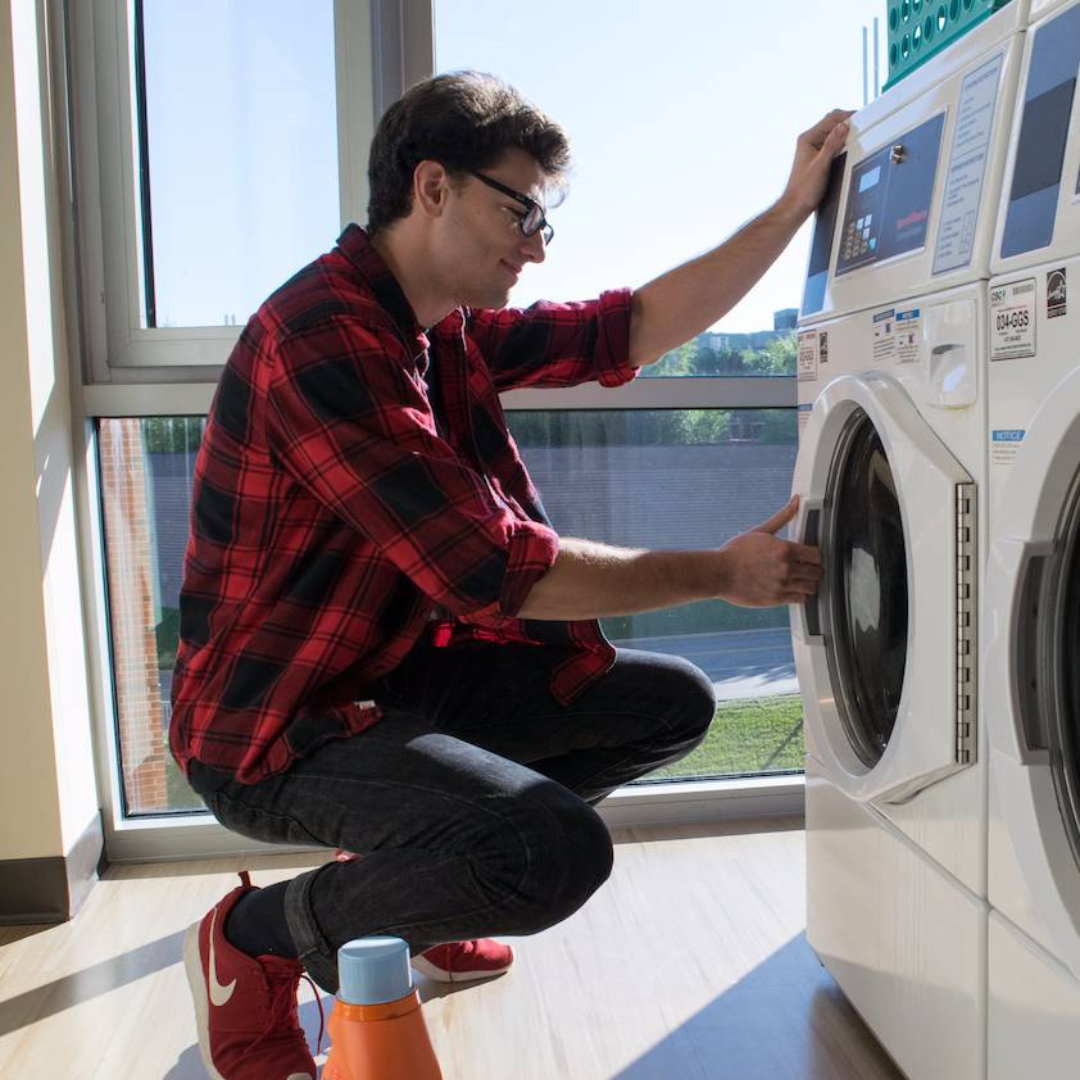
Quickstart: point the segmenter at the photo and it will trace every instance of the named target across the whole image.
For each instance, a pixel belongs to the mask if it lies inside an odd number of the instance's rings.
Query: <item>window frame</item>
[[[70,101],[76,151],[74,185],[79,193],[80,271],[84,336],[83,381],[94,385],[168,378],[171,382],[206,379],[205,369],[223,366],[240,333],[239,326],[148,328],[142,326],[143,275],[141,201],[135,165],[134,62],[127,49],[132,33],[134,0],[91,0],[84,4],[69,1],[66,7],[73,83],[76,90]],[[373,35],[378,26],[372,10],[386,6],[382,0],[333,0],[336,78],[340,224],[362,218],[367,204],[366,155],[374,129],[376,83],[364,74],[376,66],[384,75],[379,97],[394,91],[395,64],[374,60]]]
[[[64,164],[66,301],[72,314],[76,418],[86,434],[77,479],[95,719],[96,764],[109,859],[116,861],[154,861],[275,850],[229,833],[207,813],[177,813],[124,818],[121,794],[95,426],[97,418],[206,414],[215,391],[217,376],[239,334],[239,327],[141,328],[137,202],[132,153],[131,61],[125,54],[132,0],[50,0],[60,43],[67,111],[61,158]],[[338,146],[342,222],[364,220],[367,200],[366,159],[377,116],[411,83],[435,71],[433,0],[334,0],[338,107]],[[614,390],[588,385],[566,390],[515,391],[502,396],[507,410],[620,409],[757,409],[797,407],[795,376],[681,377],[640,379]],[[803,814],[804,776],[781,775],[716,781],[691,779],[623,789],[610,796],[599,810],[609,825],[621,826]]]

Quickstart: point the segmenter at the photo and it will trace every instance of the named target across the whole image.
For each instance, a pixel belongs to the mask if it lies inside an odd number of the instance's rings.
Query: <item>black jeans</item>
[[[438,943],[502,934],[527,935],[556,924],[577,910],[610,875],[613,848],[606,828],[592,807],[617,787],[684,756],[702,741],[716,708],[712,683],[689,662],[668,656],[619,649],[613,670],[564,708],[548,692],[550,670],[563,654],[537,647],[472,643],[440,650],[421,644],[372,694],[386,712],[380,723],[356,737],[331,741],[284,773],[249,786],[228,781],[209,791],[206,769],[193,776],[212,813],[231,831],[264,841],[340,847],[364,855],[359,861],[327,864],[290,881],[284,898],[288,930],[312,978],[329,993],[337,991],[336,948],[355,937],[388,933],[405,939],[414,953]]]

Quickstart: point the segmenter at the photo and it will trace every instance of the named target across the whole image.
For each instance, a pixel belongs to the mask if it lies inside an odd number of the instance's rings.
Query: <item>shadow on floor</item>
[[[857,1080],[904,1080],[903,1076],[863,1022],[800,934],[788,943],[623,1070],[612,1075],[611,1080]]]
[[[20,1028],[29,1022],[48,1017],[78,1005],[91,998],[108,993],[122,986],[160,971],[180,961],[185,930],[173,934],[124,953],[0,1002],[0,1037]]]

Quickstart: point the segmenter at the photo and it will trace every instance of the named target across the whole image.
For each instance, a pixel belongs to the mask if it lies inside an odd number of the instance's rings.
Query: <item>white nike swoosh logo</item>
[[[235,989],[236,983],[236,978],[226,986],[220,983],[217,976],[215,962],[214,937],[214,924],[216,920],[217,910],[215,906],[209,931],[209,980],[210,998],[213,1005],[219,1007],[225,1006],[231,998]]]

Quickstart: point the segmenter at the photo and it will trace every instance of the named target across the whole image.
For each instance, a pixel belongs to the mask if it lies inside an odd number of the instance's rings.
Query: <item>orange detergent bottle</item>
[[[338,950],[339,990],[328,1021],[331,1044],[321,1080],[443,1080],[421,1011],[419,995],[412,982],[407,943],[398,938],[385,936],[355,939]]]

